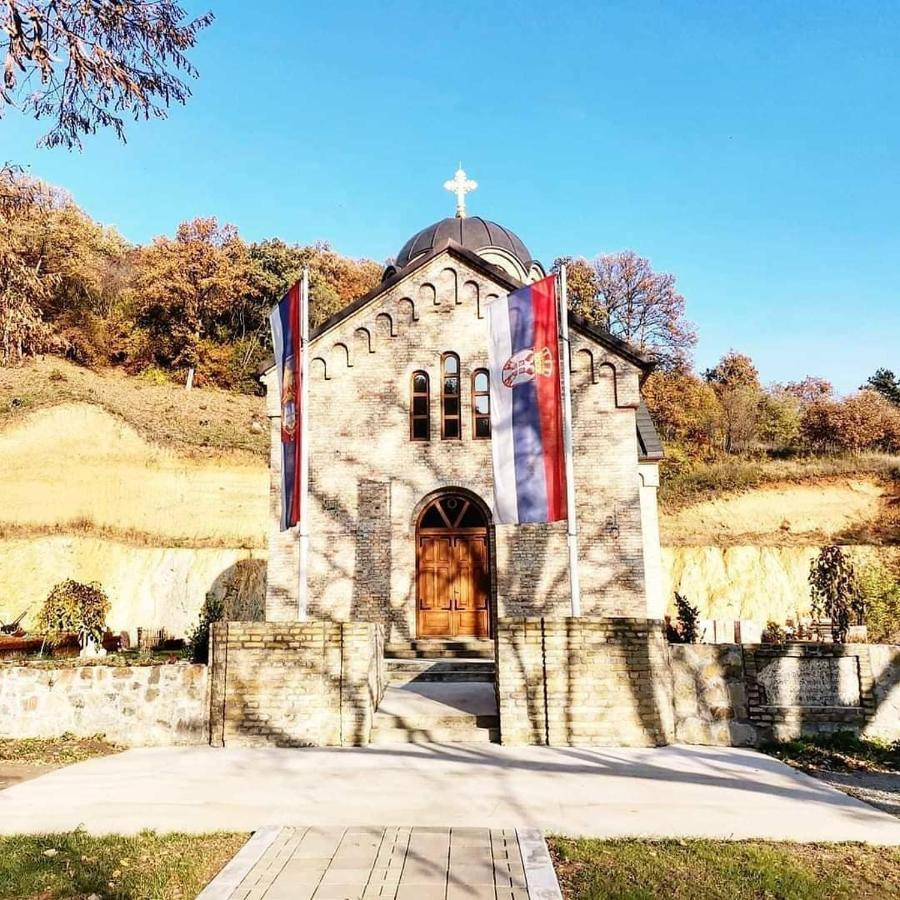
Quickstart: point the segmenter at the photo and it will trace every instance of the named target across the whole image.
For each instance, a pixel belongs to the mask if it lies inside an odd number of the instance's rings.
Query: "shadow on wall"
[[[554,745],[657,746],[669,743],[672,737],[671,691],[664,638],[660,622],[625,618],[555,618],[531,617],[503,619],[499,624],[497,644],[498,694],[503,744],[537,743]]]
[[[231,621],[265,621],[266,574],[267,564],[265,559],[248,558],[239,560],[221,572],[215,579],[206,596],[222,601],[224,606],[224,619]]]

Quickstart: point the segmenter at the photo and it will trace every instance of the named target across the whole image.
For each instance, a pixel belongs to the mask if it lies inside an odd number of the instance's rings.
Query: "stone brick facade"
[[[310,618],[382,623],[390,641],[415,637],[415,520],[427,497],[443,487],[464,487],[492,506],[491,441],[472,439],[471,379],[474,369],[487,366],[487,321],[484,306],[510,288],[449,246],[368,303],[319,333],[311,342],[310,419]],[[640,478],[636,424],[642,369],[585,333],[572,331],[574,443],[583,609],[593,615],[647,616],[646,586],[659,591],[659,557],[655,522],[656,464],[646,464]],[[494,616],[560,615],[568,608],[569,596],[564,522],[552,525],[491,526]],[[294,531],[280,532],[280,407],[274,369],[266,376],[272,440],[267,620],[290,621],[297,617],[298,544]],[[440,439],[440,355],[449,350],[460,356],[462,440]],[[426,370],[431,382],[431,441],[409,440],[410,379],[415,370]],[[642,490],[644,514],[654,513],[649,545],[642,535]]]
[[[0,666],[0,738],[52,738],[68,732],[84,738],[103,733],[112,743],[124,746],[141,746],[208,743],[209,702],[206,666],[185,664],[136,666],[99,665],[56,666]]]
[[[234,745],[321,746],[361,745],[368,743],[372,717],[384,691],[383,660],[383,631],[380,625],[365,623],[335,623],[319,621],[300,623],[219,622],[213,626],[211,640],[210,743],[214,746]]]
[[[497,631],[497,689],[502,744],[526,744],[622,746],[659,746],[673,741],[672,705],[668,650],[662,621],[632,618],[501,618]]]

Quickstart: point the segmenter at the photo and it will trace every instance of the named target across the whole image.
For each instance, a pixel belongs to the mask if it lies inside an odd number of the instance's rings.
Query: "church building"
[[[473,185],[460,170],[451,186],[458,194],[457,214],[413,233],[386,268],[379,286],[317,327],[311,334],[309,397],[309,619],[380,623],[389,644],[425,639],[490,639],[500,618],[520,616],[567,616],[570,600],[565,524],[498,525],[493,514],[487,308],[492,301],[545,276],[546,270],[512,229],[465,212],[465,194]],[[661,446],[641,396],[641,385],[652,365],[639,351],[570,312],[574,466],[583,615],[660,619],[663,613],[656,495]],[[299,551],[296,530],[280,531],[281,406],[274,366],[264,374],[271,431],[271,497],[266,619],[276,623],[297,620]]]

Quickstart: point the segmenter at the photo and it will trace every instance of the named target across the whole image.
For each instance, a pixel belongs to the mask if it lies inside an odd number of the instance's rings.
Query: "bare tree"
[[[611,333],[627,341],[668,369],[679,369],[688,365],[697,337],[694,327],[685,317],[685,298],[677,291],[675,275],[654,272],[648,259],[639,256],[631,250],[617,253],[601,255],[590,261],[565,257],[555,260],[554,269],[565,263],[568,271],[570,309],[606,329]]]
[[[185,103],[191,92],[181,75],[196,77],[196,71],[184,53],[195,45],[198,32],[213,22],[212,12],[188,21],[185,11],[173,0],[4,0],[0,5],[0,54],[6,53],[0,90],[0,116],[6,106],[16,106],[38,118],[54,118],[55,123],[39,142],[45,146],[81,147],[81,135],[97,132],[97,128],[110,127],[124,140],[124,115],[137,119],[164,118],[171,103]]]

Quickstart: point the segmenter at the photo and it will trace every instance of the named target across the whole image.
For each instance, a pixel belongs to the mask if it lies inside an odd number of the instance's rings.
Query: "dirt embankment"
[[[264,458],[233,450],[178,450],[151,442],[141,432],[101,406],[78,402],[38,409],[0,430],[0,621],[9,621],[28,609],[27,626],[54,584],[69,578],[100,582],[113,602],[108,624],[114,629],[163,628],[178,636],[194,625],[206,594],[238,590],[259,602],[264,595],[266,529],[268,525],[268,471]]]
[[[663,512],[660,517],[661,539],[664,546],[737,546],[754,545],[775,547],[818,545],[832,542],[849,543],[866,543],[861,537],[878,522],[884,522],[896,500],[893,491],[887,486],[874,480],[857,478],[824,481],[813,484],[792,484],[774,485],[709,500],[672,512]],[[881,543],[900,543],[900,530],[892,534],[889,526],[883,530]]]
[[[186,456],[150,443],[134,429],[98,406],[76,403],[40,410],[0,434],[0,536],[13,537],[61,532],[100,535],[152,546],[181,547],[263,547],[268,508],[268,474],[265,462],[246,455],[227,454],[209,458]]]

